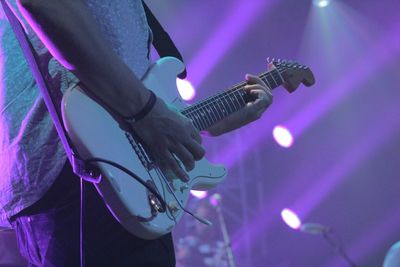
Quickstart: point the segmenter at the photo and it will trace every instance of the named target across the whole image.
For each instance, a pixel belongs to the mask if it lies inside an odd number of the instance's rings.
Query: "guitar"
[[[63,121],[70,139],[82,159],[100,158],[117,163],[140,177],[147,187],[135,180],[128,173],[105,162],[94,163],[101,173],[100,179],[95,185],[109,209],[117,220],[130,232],[138,237],[145,239],[155,239],[171,231],[185,212],[184,207],[188,199],[190,190],[207,190],[222,182],[227,173],[224,166],[212,164],[204,158],[195,163],[195,168],[188,173],[189,181],[184,182],[176,178],[167,178],[154,163],[151,156],[146,153],[146,147],[132,131],[127,130],[109,110],[81,87],[77,86],[68,90],[64,94],[61,107]],[[222,92],[190,106],[186,105],[181,99],[176,89],[176,76],[184,70],[184,64],[176,58],[166,57],[157,61],[149,68],[142,81],[146,87],[152,90],[167,103],[180,110],[183,115],[191,119],[195,127],[201,131],[206,129],[221,119],[245,106],[251,99],[244,89],[245,83],[241,83],[226,91]],[[314,82],[314,76],[308,67],[292,62],[284,62],[273,61],[275,68],[258,76],[271,88],[275,88],[284,83],[289,92],[295,91],[300,82],[310,87]],[[164,206],[160,201],[159,196],[164,200]]]

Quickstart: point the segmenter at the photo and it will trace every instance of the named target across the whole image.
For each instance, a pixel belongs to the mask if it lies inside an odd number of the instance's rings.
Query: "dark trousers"
[[[23,256],[30,262],[30,266],[57,266],[80,267],[80,179],[73,174],[69,161],[67,162],[58,178],[47,193],[35,204],[25,209],[11,219],[11,223],[16,232],[19,247]],[[118,223],[105,206],[101,198],[92,184],[84,182],[83,190],[84,194],[83,223],[83,241],[85,266],[119,266],[158,267],[175,266],[175,258],[171,234],[166,235],[156,240],[151,241],[139,239],[128,232]]]

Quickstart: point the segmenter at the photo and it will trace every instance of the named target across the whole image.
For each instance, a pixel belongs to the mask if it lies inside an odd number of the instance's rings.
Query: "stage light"
[[[222,198],[220,194],[216,193],[212,195],[211,195],[209,199],[210,204],[215,207],[219,206],[221,203]]]
[[[203,199],[207,197],[208,194],[207,191],[203,191],[191,190],[190,193],[195,197],[199,199]]]
[[[183,100],[191,100],[194,98],[195,94],[195,90],[191,83],[187,80],[185,79],[181,79],[177,78],[176,81],[177,87],[180,94]]]
[[[279,126],[274,127],[273,132],[273,136],[276,142],[283,147],[287,148],[293,145],[293,137],[289,130],[286,127],[277,125]]]
[[[301,221],[295,213],[291,210],[286,208],[281,211],[281,216],[284,222],[291,228],[296,230],[300,229],[302,223],[301,222]]]
[[[330,0],[313,0],[314,5],[321,8],[327,7],[330,3]]]

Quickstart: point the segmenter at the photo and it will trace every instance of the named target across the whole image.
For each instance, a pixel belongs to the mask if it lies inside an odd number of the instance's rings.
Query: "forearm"
[[[117,112],[125,116],[130,116],[139,111],[149,97],[149,93],[141,82],[127,66],[112,50],[104,38],[91,14],[87,11],[86,6],[79,0],[18,0],[21,11],[33,29],[55,58],[65,67],[74,73],[85,85],[89,90]]]

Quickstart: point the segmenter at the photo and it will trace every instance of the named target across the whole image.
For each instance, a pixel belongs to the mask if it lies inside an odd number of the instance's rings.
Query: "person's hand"
[[[246,79],[248,84],[245,87],[245,89],[255,100],[252,102],[247,103],[245,107],[243,108],[243,112],[246,113],[247,123],[254,121],[260,118],[266,109],[272,104],[273,98],[272,92],[270,88],[266,85],[262,79],[257,76],[247,74]]]
[[[183,181],[187,181],[188,177],[185,171],[181,168],[174,155],[182,162],[187,172],[194,168],[196,160],[200,160],[205,155],[205,150],[201,144],[202,140],[198,130],[193,125],[189,119],[168,107],[162,99],[157,98],[155,105],[151,111],[141,120],[132,124],[133,129],[137,135],[141,138],[148,148],[158,167],[162,170],[165,175],[170,176],[171,172]]]
[[[246,104],[245,107],[218,122],[214,125],[207,129],[207,130],[211,135],[216,136],[233,130],[241,127],[260,118],[264,112],[272,102],[273,97],[270,88],[258,77],[251,74],[246,75],[247,84],[245,87],[245,89],[255,100]]]

